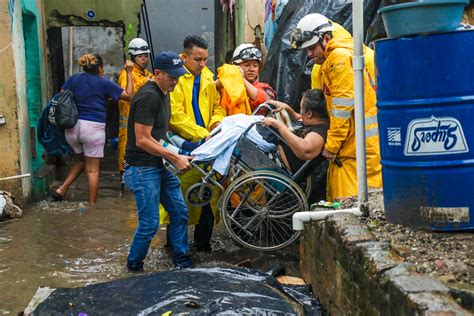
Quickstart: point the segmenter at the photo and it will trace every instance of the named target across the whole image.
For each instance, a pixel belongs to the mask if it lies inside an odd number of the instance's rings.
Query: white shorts
[[[104,158],[105,134],[105,123],[102,123],[84,120],[79,119],[73,128],[65,130],[65,138],[76,154],[80,154],[83,153],[85,157],[98,158]]]

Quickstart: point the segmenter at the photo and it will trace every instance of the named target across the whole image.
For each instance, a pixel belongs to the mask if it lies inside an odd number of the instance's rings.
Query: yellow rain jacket
[[[212,72],[206,66],[201,73],[199,99],[199,105],[204,123],[206,127],[202,127],[196,124],[192,104],[192,94],[194,82],[194,76],[191,74],[186,74],[180,77],[174,91],[170,93],[171,105],[171,110],[170,129],[182,137],[190,141],[198,141],[208,136],[211,127],[216,123],[221,122],[226,115],[225,111],[220,105],[220,97],[214,82],[214,77]],[[179,176],[183,195],[185,195],[190,186],[200,181],[203,175],[197,170],[193,169]],[[198,224],[202,208],[188,205],[189,213],[189,225]],[[219,213],[217,208],[217,204],[221,192],[216,188],[214,188],[211,203],[212,208],[216,222],[219,220]],[[163,207],[160,206],[160,220],[162,224],[168,224],[169,218]]]
[[[119,106],[119,125],[118,140],[119,138],[118,147],[118,170],[123,172],[123,164],[126,145],[127,139],[127,129],[128,119],[130,108],[131,102],[122,100],[119,100],[118,104]],[[151,78],[153,77],[152,73],[146,69],[142,70],[134,64],[132,75],[134,94]],[[119,74],[118,81],[118,85],[126,90],[127,81],[127,77],[125,69],[121,69],[123,70]]]
[[[199,105],[203,121],[206,126],[202,127],[196,124],[192,104],[192,95],[194,80],[193,74],[186,74],[180,77],[174,91],[170,93],[171,103],[171,111],[170,128],[182,137],[190,141],[198,141],[208,136],[211,127],[216,123],[221,122],[226,115],[225,111],[220,105],[220,96],[215,85],[213,74],[206,66],[201,73],[199,99]]]
[[[325,60],[321,67],[321,81],[326,98],[328,113],[330,117],[330,122],[325,149],[336,154],[343,166],[339,167],[334,163],[330,163],[328,171],[328,194],[330,199],[341,198],[357,195],[356,150],[354,111],[354,72],[352,67],[353,39],[332,39],[328,44],[324,52]],[[376,94],[371,85],[369,76],[365,68],[364,79],[365,120],[367,168],[368,185],[372,187],[381,187],[382,185],[376,103]]]
[[[242,114],[251,115],[251,110],[246,90],[242,76],[237,66],[228,64],[225,64],[218,68],[218,77],[223,87],[220,91],[221,97],[221,105],[226,111],[227,115]]]
[[[374,51],[368,47],[364,46],[364,61],[370,75],[370,81],[372,86],[375,87],[375,70]],[[314,64],[312,69],[311,76],[311,89],[322,89],[321,78],[321,65]],[[333,35],[334,39],[343,39],[352,38],[351,34],[342,26],[332,21],[334,28]]]

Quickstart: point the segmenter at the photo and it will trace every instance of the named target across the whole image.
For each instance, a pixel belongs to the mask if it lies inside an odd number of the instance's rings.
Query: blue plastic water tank
[[[467,30],[402,38],[380,40],[375,43],[377,76],[378,120],[380,132],[380,140],[386,217],[389,222],[447,231],[456,230],[474,230],[474,30]]]

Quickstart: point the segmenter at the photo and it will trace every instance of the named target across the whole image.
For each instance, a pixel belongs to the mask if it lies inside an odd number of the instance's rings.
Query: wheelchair
[[[282,137],[274,130],[263,126],[260,121],[250,125],[240,137],[232,154],[228,175],[223,177],[209,167],[213,161],[203,162],[191,162],[192,166],[202,173],[202,181],[190,187],[185,194],[185,199],[190,205],[197,206],[205,205],[211,200],[214,186],[222,192],[218,205],[225,228],[236,242],[247,248],[262,251],[274,251],[285,247],[293,243],[299,236],[299,232],[292,229],[292,215],[296,212],[309,210],[308,197],[311,190],[311,171],[315,168],[316,159],[305,162],[299,170],[292,172],[284,165],[277,150],[268,153],[263,151],[246,136],[249,131],[257,125],[264,129],[268,129],[268,134],[273,134],[281,143],[285,143]],[[261,112],[261,107],[272,108],[268,105],[262,104],[254,112]]]

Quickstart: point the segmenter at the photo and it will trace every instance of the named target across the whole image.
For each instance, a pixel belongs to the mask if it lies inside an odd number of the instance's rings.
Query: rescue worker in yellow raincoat
[[[364,46],[364,59],[365,65],[369,73],[372,86],[375,86],[375,60],[374,51],[368,47]],[[321,72],[321,65],[315,63],[312,68],[311,77],[311,89],[322,89],[321,80],[322,73]],[[334,39],[343,39],[352,38],[351,34],[343,27],[339,24],[332,21],[333,28],[332,34]]]
[[[292,45],[306,50],[308,57],[321,66],[321,85],[326,97],[328,113],[330,117],[330,126],[323,154],[330,162],[328,173],[328,199],[341,199],[351,196],[357,195],[356,150],[354,110],[354,72],[352,67],[353,47],[353,42],[352,38],[336,39],[331,35],[334,28],[333,23],[321,14],[309,14],[301,19],[291,34]],[[376,95],[366,68],[364,69],[365,129],[366,136],[367,176],[369,186],[378,188],[382,186],[376,102]],[[341,162],[342,166],[337,166],[335,162],[336,157]]]
[[[133,93],[134,95],[144,84],[150,80],[153,76],[146,68],[148,64],[150,51],[149,47],[146,41],[140,38],[133,38],[128,45],[128,52],[134,65],[132,72],[132,77],[134,90]],[[123,164],[127,139],[127,126],[131,101],[127,101],[119,100],[118,104],[119,106],[119,113],[118,156],[118,169],[122,175],[123,173]],[[119,74],[118,81],[118,85],[125,89],[127,82],[126,72],[124,68]],[[122,182],[122,188],[124,185],[123,180]]]
[[[220,105],[220,97],[214,81],[214,75],[206,66],[208,58],[208,44],[201,36],[193,35],[185,38],[183,45],[184,50],[181,56],[185,67],[189,73],[180,77],[178,83],[173,92],[170,93],[171,103],[171,110],[170,129],[183,138],[192,142],[200,141],[208,136],[211,130],[218,126],[227,113]],[[197,224],[194,233],[194,243],[198,251],[210,252],[212,249],[210,244],[214,223],[218,218],[217,202],[219,198],[219,191],[215,189],[211,202],[201,207],[188,204],[189,212],[189,224]],[[179,176],[183,194],[186,199],[186,193],[191,186],[198,183],[203,176],[199,171],[193,169]],[[165,224],[168,219],[162,208],[159,216]]]

